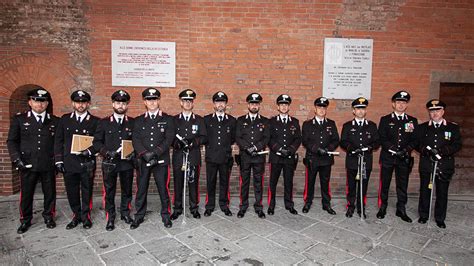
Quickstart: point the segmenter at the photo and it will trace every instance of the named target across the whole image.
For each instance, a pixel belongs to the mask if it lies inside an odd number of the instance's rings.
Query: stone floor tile
[[[174,238],[169,237],[165,237],[158,240],[155,239],[142,243],[142,246],[161,263],[168,263],[188,257],[193,251],[185,245]]]
[[[288,265],[297,263],[304,260],[303,256],[290,250],[280,246],[266,239],[259,236],[250,236],[247,238],[243,239],[236,242],[238,246],[254,254],[263,259],[263,264],[271,264]]]
[[[133,245],[123,247],[100,255],[100,256],[106,265],[119,265],[128,264],[128,262],[132,262],[136,265],[155,265],[159,263],[156,259],[143,248],[138,244],[131,244]]]

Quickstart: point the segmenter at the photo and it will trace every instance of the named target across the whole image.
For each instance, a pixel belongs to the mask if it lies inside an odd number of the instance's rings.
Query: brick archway
[[[0,195],[10,195],[18,192],[19,188],[18,178],[13,171],[6,144],[11,116],[17,112],[19,108],[25,106],[20,99],[32,84],[36,84],[45,88],[51,93],[53,102],[57,99],[64,99],[69,97],[70,91],[74,90],[77,85],[74,79],[75,72],[68,66],[67,55],[58,54],[54,56],[44,56],[30,55],[14,57],[5,60],[0,63],[0,79],[2,83],[0,86],[0,183]],[[57,114],[64,112],[57,104],[52,111]]]

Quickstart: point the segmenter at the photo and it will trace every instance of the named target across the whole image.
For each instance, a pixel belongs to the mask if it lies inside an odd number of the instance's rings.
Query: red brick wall
[[[468,1],[376,1],[324,1],[159,1],[151,4],[146,1],[105,0],[101,1],[88,1],[79,5],[75,2],[58,4],[25,4],[19,1],[0,4],[3,22],[0,27],[0,119],[0,193],[7,194],[12,192],[12,179],[5,144],[9,118],[8,102],[15,89],[26,84],[39,84],[50,90],[53,95],[55,113],[59,115],[70,110],[68,94],[77,87],[92,91],[93,113],[103,117],[110,113],[110,93],[119,88],[111,87],[110,40],[176,41],[177,53],[177,87],[162,89],[162,108],[173,115],[179,111],[177,93],[188,86],[197,91],[196,112],[203,115],[212,111],[210,97],[217,90],[225,90],[230,96],[230,113],[238,117],[246,111],[245,95],[256,90],[263,95],[262,115],[271,116],[276,112],[274,101],[279,94],[288,93],[293,97],[292,112],[301,122],[312,116],[312,101],[322,93],[323,43],[325,37],[374,38],[372,93],[368,117],[378,123],[379,117],[391,111],[390,96],[400,89],[409,89],[413,98],[408,111],[422,121],[428,118],[423,106],[428,99],[431,76],[433,71],[462,72],[473,76],[474,60],[474,28],[472,22],[473,5]],[[332,101],[329,110],[329,117],[335,120],[340,128],[344,122],[352,118],[349,101]],[[331,186],[336,194],[342,195],[345,188],[344,154],[336,160]],[[132,94],[131,115],[137,115],[145,111],[140,96],[142,88],[125,88]],[[295,180],[295,193],[302,194],[305,170],[300,163]],[[375,196],[378,186],[378,170],[375,166],[370,183],[369,193]],[[415,167],[410,184],[410,193],[417,193],[419,184]],[[231,185],[234,194],[239,188],[236,174]],[[100,176],[95,187],[101,188]],[[464,194],[473,188],[457,191]]]

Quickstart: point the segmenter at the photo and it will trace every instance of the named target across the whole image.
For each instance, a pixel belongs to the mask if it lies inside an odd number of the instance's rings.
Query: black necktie
[[[398,116],[398,120],[401,120],[399,121],[403,120],[403,116]]]
[[[81,120],[80,116],[77,116],[77,122],[80,123],[81,121]]]
[[[283,118],[282,120],[285,125],[287,122],[287,118]]]
[[[251,122],[252,122],[256,119],[254,117],[251,117]]]
[[[122,118],[118,118],[117,121],[120,126],[122,123]]]
[[[318,121],[319,125],[322,126],[323,122],[324,121]]]
[[[41,124],[42,124],[42,116],[41,115],[37,115],[37,122]]]
[[[157,115],[153,114],[151,115],[151,119],[153,119],[154,120],[156,116]]]
[[[440,127],[440,124],[435,123],[435,127],[436,129]]]
[[[359,121],[358,124],[360,127],[364,124],[363,123],[362,121]]]
[[[218,116],[218,121],[221,122],[223,121],[223,117],[222,116]]]

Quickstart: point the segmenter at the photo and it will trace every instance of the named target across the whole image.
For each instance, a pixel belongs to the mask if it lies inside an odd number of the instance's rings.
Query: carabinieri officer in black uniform
[[[189,187],[189,195],[190,211],[194,218],[198,219],[201,217],[199,211],[199,180],[201,160],[201,146],[207,142],[207,136],[205,123],[203,118],[192,111],[194,106],[194,101],[196,94],[192,89],[185,89],[180,94],[182,112],[173,117],[176,128],[176,135],[180,137],[175,137],[173,144],[173,164],[174,186],[174,210],[171,219],[175,220],[183,213],[183,190],[185,171],[187,171],[187,179]],[[188,165],[184,165],[184,156],[189,151],[188,161]]]
[[[303,145],[306,149],[306,155],[304,161],[306,168],[306,175],[304,193],[304,206],[302,210],[303,213],[308,213],[312,204],[314,196],[314,188],[317,174],[319,173],[322,201],[322,209],[333,215],[337,213],[331,208],[331,198],[330,183],[331,169],[334,162],[334,157],[327,152],[332,152],[339,146],[339,136],[335,122],[333,120],[326,118],[327,108],[329,104],[329,100],[324,97],[319,97],[314,101],[315,117],[303,123],[302,132],[302,141]]]
[[[354,119],[345,123],[342,130],[340,146],[347,151],[345,163],[347,171],[347,183],[348,187],[347,200],[348,203],[347,208],[346,217],[352,217],[355,207],[355,202],[357,198],[357,212],[360,217],[362,211],[362,214],[366,219],[365,207],[366,201],[367,187],[372,168],[373,158],[373,150],[377,149],[380,145],[377,127],[375,123],[366,119],[365,118],[367,112],[368,100],[362,97],[359,97],[352,102]],[[363,153],[366,171],[365,174],[366,178],[363,181],[363,207],[360,206],[360,184],[358,185],[356,179],[358,168],[358,155]]]
[[[290,106],[292,99],[288,94],[283,94],[277,97],[276,102],[279,114],[273,117],[269,120],[270,132],[270,138],[269,142],[270,154],[269,158],[270,164],[270,178],[268,190],[268,202],[269,206],[267,212],[270,216],[274,214],[276,189],[280,175],[283,169],[284,187],[284,201],[285,209],[295,215],[299,213],[294,209],[293,194],[293,178],[298,160],[296,152],[301,144],[301,131],[298,119],[289,115]]]
[[[411,157],[411,151],[416,148],[416,137],[414,132],[418,124],[417,119],[405,113],[410,99],[410,94],[405,91],[399,91],[392,96],[392,104],[393,112],[385,116],[381,117],[378,130],[382,149],[380,155],[381,170],[380,179],[378,204],[379,210],[377,214],[377,218],[381,219],[385,218],[388,201],[389,190],[393,171],[395,171],[397,202],[396,216],[400,217],[403,221],[411,223],[411,218],[406,214],[407,192],[409,177],[413,164],[413,157]]]
[[[50,93],[41,87],[36,88],[27,93],[30,110],[24,113],[20,113],[13,117],[8,134],[7,143],[9,154],[14,165],[20,172],[20,188],[21,192],[20,201],[20,220],[21,224],[17,230],[18,235],[24,233],[30,228],[33,214],[33,201],[35,188],[39,179],[41,181],[44,198],[43,204],[44,208],[42,215],[47,228],[53,228],[57,225],[54,220],[55,213],[56,191],[55,173],[53,147],[58,118],[46,112],[50,99]]]
[[[236,119],[229,114],[225,113],[228,100],[228,96],[224,92],[220,91],[214,94],[212,98],[215,112],[204,117],[208,138],[205,157],[207,178],[207,190],[205,211],[203,216],[210,216],[214,210],[215,206],[217,174],[219,173],[219,206],[226,216],[233,216],[229,208],[230,198],[229,186],[231,170],[233,165],[232,146],[235,141],[235,133]]]
[[[172,223],[170,219],[170,201],[169,192],[170,170],[170,156],[169,149],[172,143],[175,133],[175,129],[172,117],[165,113],[160,108],[160,103],[161,93],[156,89],[151,87],[146,89],[142,92],[143,101],[147,111],[143,114],[135,119],[132,136],[132,140],[138,164],[137,189],[135,203],[136,212],[135,218],[130,227],[132,229],[136,229],[143,222],[147,207],[147,194],[149,185],[150,175],[153,174],[160,197],[162,222],[166,228],[172,227]]]
[[[106,217],[106,231],[114,231],[116,214],[115,199],[117,176],[120,178],[121,196],[120,212],[122,221],[123,220],[129,225],[132,221],[130,214],[132,196],[133,174],[133,162],[129,159],[121,159],[122,140],[132,140],[132,134],[134,119],[126,115],[130,99],[130,95],[125,90],[118,90],[111,95],[112,102],[113,114],[99,121],[94,137],[93,144],[95,150],[99,151],[103,158],[102,166],[104,190],[104,194]]]
[[[263,99],[261,95],[257,93],[252,93],[247,96],[246,100],[248,104],[249,113],[238,118],[236,128],[236,141],[240,150],[240,155],[237,162],[240,166],[240,209],[237,215],[238,218],[243,218],[249,206],[248,198],[251,172],[253,172],[253,180],[255,196],[254,208],[259,218],[265,218],[262,205],[264,177],[265,155],[258,153],[265,150],[270,138],[269,122],[267,118],[259,114],[260,104]]]
[[[434,185],[436,191],[436,198],[434,215],[437,226],[441,228],[446,228],[445,220],[446,216],[449,184],[455,171],[455,154],[460,151],[462,145],[461,138],[460,129],[458,125],[452,122],[447,121],[443,118],[446,106],[445,103],[437,99],[434,99],[427,102],[426,106],[429,112],[430,121],[420,124],[416,131],[418,142],[418,150],[421,155],[419,164],[420,182],[420,194],[418,210],[419,214],[419,218],[418,222],[423,224],[427,222],[429,216],[430,196],[430,191]],[[435,184],[431,184],[431,175],[433,171],[434,163],[437,159],[438,163],[435,179]]]
[[[93,185],[93,180],[96,166],[95,155],[95,149],[91,146],[75,155],[71,153],[72,138],[74,134],[88,136],[93,136],[95,132],[99,119],[88,112],[90,105],[91,98],[90,94],[82,90],[76,90],[71,95],[72,106],[75,111],[63,115],[59,121],[54,144],[55,161],[56,167],[59,172],[63,173],[68,200],[73,213],[73,217],[70,223],[66,225],[67,230],[74,228],[82,221],[84,229],[90,229],[92,226],[91,216]]]

